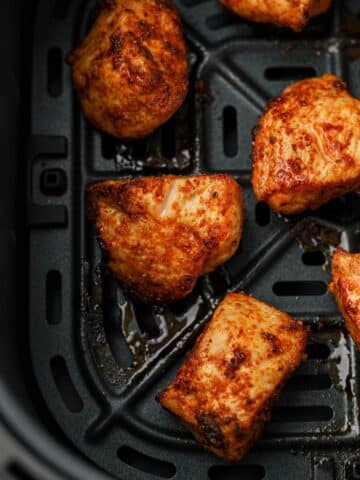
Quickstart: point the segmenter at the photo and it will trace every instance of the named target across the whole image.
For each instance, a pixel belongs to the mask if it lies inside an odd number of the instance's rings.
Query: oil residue
[[[331,378],[333,386],[340,392],[352,396],[353,393],[350,387],[350,381],[352,377],[351,366],[352,368],[351,354],[348,335],[343,332],[342,324],[334,322],[324,319],[324,321],[320,321],[312,331],[311,339],[312,343],[329,346],[329,355],[323,358],[319,356],[318,364],[315,363],[313,374],[319,374],[318,366],[322,365],[321,370],[325,367],[327,372]]]
[[[81,303],[80,309],[82,320],[81,325],[86,329],[80,333],[86,340],[96,366],[102,374],[103,378],[111,385],[116,385],[120,383],[124,373],[119,369],[110,349],[105,333],[103,320],[102,301],[101,265],[91,271],[90,263],[87,260],[81,259]]]
[[[347,337],[344,334],[340,329],[335,329],[327,332],[327,336],[329,340],[329,343],[332,347],[332,351],[329,360],[334,366],[329,372],[335,388],[342,392],[346,392],[348,395],[352,395],[352,390],[349,381],[351,377],[351,360]]]
[[[184,142],[176,151],[174,156],[167,158],[161,151],[160,147],[153,146],[148,148],[145,158],[140,159],[135,156],[131,145],[121,144],[117,145],[114,161],[116,171],[129,171],[134,173],[148,170],[159,171],[165,170],[174,171],[185,171],[191,168],[195,162],[193,160],[194,157],[192,148]]]
[[[320,251],[324,254],[325,260],[324,268],[328,269],[331,263],[331,258],[334,250],[343,244],[345,240],[344,233],[339,230],[317,222],[313,221],[306,223],[303,228],[295,232],[296,239],[304,251],[309,252],[313,252]]]
[[[85,337],[94,362],[100,375],[111,388],[118,391],[131,382],[133,377],[148,368],[150,364],[159,353],[166,356],[165,350],[171,342],[176,341],[175,346],[171,349],[173,353],[183,347],[187,339],[186,331],[198,328],[204,321],[217,303],[211,279],[203,279],[195,289],[186,299],[168,307],[150,306],[141,305],[126,297],[116,282],[116,287],[120,293],[119,297],[124,300],[117,303],[111,304],[111,315],[113,323],[111,327],[107,328],[108,319],[104,313],[110,306],[103,303],[108,302],[106,290],[107,286],[104,280],[108,274],[105,266],[100,265],[92,269],[89,261],[83,260],[81,266],[82,284],[81,305],[82,324],[85,331],[80,333]],[[115,340],[123,339],[131,353],[131,361],[129,366],[123,366],[121,360],[123,353],[121,343]],[[146,328],[141,317],[144,312],[148,318]],[[157,330],[157,336],[150,335],[150,330]],[[153,329],[149,323],[153,323]]]
[[[323,354],[327,350],[312,349],[315,354],[312,358],[312,364],[311,375],[327,375],[331,380],[332,387],[335,391],[330,397],[326,396],[324,397],[326,404],[333,409],[337,418],[333,418],[326,426],[322,426],[316,429],[316,433],[321,434],[326,434],[330,439],[334,434],[334,438],[339,434],[334,432],[346,432],[354,426],[354,421],[357,410],[357,402],[354,388],[356,380],[355,374],[353,370],[354,364],[349,337],[343,330],[341,326],[335,324],[330,326],[325,324],[322,328],[312,332],[310,344],[323,345],[328,347],[328,353]],[[335,397],[339,398],[337,403],[331,399]],[[316,350],[321,352],[320,356],[316,356]]]
[[[341,241],[341,232],[339,231],[320,224],[319,223],[311,222],[297,234],[297,239],[301,246],[305,251],[318,251],[316,250],[326,251],[332,248],[335,249],[340,245]]]

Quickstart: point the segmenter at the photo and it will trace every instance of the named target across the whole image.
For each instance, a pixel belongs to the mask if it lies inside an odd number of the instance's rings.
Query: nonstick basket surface
[[[250,183],[250,161],[252,130],[268,100],[294,81],[330,72],[343,76],[353,94],[360,98],[360,2],[337,2],[328,14],[313,20],[302,34],[246,22],[222,9],[215,0],[177,0],[188,39],[192,87],[185,105],[168,123],[147,140],[126,144],[99,132],[84,120],[75,96],[65,57],[86,34],[99,9],[95,0],[39,0],[33,38],[32,118],[28,168],[28,219],[30,230],[30,349],[35,376],[43,396],[55,420],[78,449],[106,471],[121,479],[159,478],[228,480],[297,479],[331,480],[337,478],[360,479],[358,354],[344,327],[333,297],[327,292],[331,253],[338,244],[351,251],[360,250],[360,197],[356,193],[333,201],[317,212],[289,219],[272,213],[265,204],[256,203]],[[199,281],[192,295],[166,309],[140,305],[125,296],[120,287],[103,266],[101,252],[93,230],[85,218],[85,188],[89,183],[111,178],[171,173],[191,174],[199,172],[230,172],[245,190],[246,225],[239,250],[225,266]],[[242,289],[313,326],[306,362],[299,368],[282,393],[261,441],[239,465],[228,465],[202,449],[181,424],[155,402],[155,395],[171,381],[185,354],[225,293]]]

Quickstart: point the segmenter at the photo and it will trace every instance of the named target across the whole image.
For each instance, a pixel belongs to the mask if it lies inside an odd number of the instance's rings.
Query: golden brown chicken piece
[[[217,309],[212,319],[198,339],[194,348],[178,372],[174,381],[157,398],[162,405],[178,416],[205,448],[229,461],[239,461],[260,436],[265,422],[269,419],[270,410],[286,380],[303,359],[308,333],[308,329],[299,321],[295,321],[286,314],[247,295],[241,293],[227,295]]]
[[[171,117],[184,101],[188,88],[188,69],[186,49],[180,19],[171,0],[107,0],[104,7],[86,39],[69,57],[69,63],[72,67],[73,79],[85,115],[96,127],[122,139],[136,139],[147,136]]]
[[[220,0],[221,3],[232,11],[248,20],[263,23],[272,23],[281,27],[288,27],[298,32],[305,28],[310,18],[321,14],[327,11],[331,7],[332,0]]]
[[[244,217],[242,191],[237,182],[229,175],[218,174],[214,175],[146,177],[132,180],[108,181],[92,185],[88,189],[88,217],[94,222],[101,242],[108,255],[108,265],[119,280],[144,302],[156,302],[163,303],[178,300],[190,293],[199,277],[213,270],[232,256],[237,249],[241,236]]]
[[[293,214],[308,210],[314,210],[334,198],[357,189],[360,185],[360,102],[347,92],[345,83],[338,77],[328,74],[322,77],[300,81],[287,88],[279,97],[270,102],[266,111],[260,119],[253,145],[253,164],[252,183],[257,199],[268,203],[275,211],[287,214]]]
[[[351,254],[340,248],[335,251],[332,260],[332,281],[329,285],[329,289],[333,294],[344,317],[346,326],[356,344],[360,347],[360,254]]]

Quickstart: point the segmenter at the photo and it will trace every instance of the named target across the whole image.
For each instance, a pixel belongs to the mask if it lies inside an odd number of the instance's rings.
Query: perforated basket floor
[[[77,448],[105,470],[122,479],[164,478],[189,479],[311,479],[360,478],[358,354],[345,331],[333,297],[327,292],[330,252],[339,244],[352,251],[359,250],[360,197],[355,194],[334,201],[314,214],[289,219],[273,214],[264,204],[256,204],[250,184],[251,131],[268,100],[295,80],[332,71],[346,79],[353,94],[360,97],[360,2],[340,2],[326,15],[312,21],[303,35],[245,22],[222,9],[215,0],[177,0],[188,38],[192,88],[186,103],[169,123],[147,140],[126,145],[98,132],[85,122],[73,92],[69,70],[63,59],[86,33],[96,14],[96,1],[40,0],[34,27],[32,101],[32,135],[29,146],[28,180],[30,243],[30,347],[35,377],[52,415]],[[199,282],[194,292],[185,300],[166,309],[144,307],[125,297],[116,281],[104,270],[97,240],[85,217],[84,193],[87,183],[115,177],[171,173],[191,174],[197,172],[229,172],[239,181],[245,192],[246,224],[239,252],[222,268]],[[307,360],[285,387],[262,439],[240,465],[229,465],[203,451],[181,424],[155,402],[154,396],[167,384],[225,292],[241,289],[313,325]]]

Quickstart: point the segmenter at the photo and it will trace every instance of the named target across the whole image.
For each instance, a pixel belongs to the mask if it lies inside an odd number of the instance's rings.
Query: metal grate
[[[35,374],[43,395],[56,421],[79,449],[100,466],[121,479],[150,478],[273,479],[283,478],[310,479],[359,478],[358,440],[359,436],[357,351],[342,327],[342,321],[333,299],[326,289],[331,251],[340,244],[351,250],[359,249],[360,198],[355,194],[336,200],[314,214],[288,219],[274,214],[265,204],[255,202],[250,183],[251,132],[268,99],[296,80],[331,71],[346,78],[353,93],[360,98],[360,5],[356,2],[338,2],[330,13],[313,21],[301,36],[269,26],[245,22],[222,9],[215,0],[177,0],[188,36],[192,86],[187,101],[174,118],[146,141],[123,143],[97,131],[84,121],[73,93],[69,70],[62,60],[89,28],[96,14],[96,1],[40,1],[34,30],[32,101],[32,136],[30,140],[28,174],[30,245],[30,343]],[[226,265],[199,282],[191,296],[168,308],[144,307],[125,297],[116,281],[104,271],[98,243],[85,218],[84,191],[88,183],[114,177],[169,173],[189,174],[199,172],[229,172],[241,183],[245,193],[246,227],[239,251]],[[229,466],[202,450],[183,426],[155,403],[154,396],[169,382],[198,333],[226,292],[241,289],[313,325],[307,359],[284,389],[262,440],[241,465]]]

